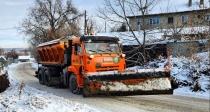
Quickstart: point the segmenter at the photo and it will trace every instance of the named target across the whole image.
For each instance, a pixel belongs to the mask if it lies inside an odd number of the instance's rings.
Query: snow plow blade
[[[84,78],[83,97],[99,96],[103,95],[108,96],[117,96],[138,95],[144,95],[165,94],[173,94],[173,90],[171,84],[170,74],[170,70],[162,69],[143,69],[145,70],[139,69],[141,70],[133,70],[127,71],[129,70],[118,72],[112,71],[112,73],[108,72],[102,72],[92,73],[85,77]]]

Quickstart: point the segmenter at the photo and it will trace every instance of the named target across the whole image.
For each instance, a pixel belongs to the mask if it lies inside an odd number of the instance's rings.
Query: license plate
[[[105,62],[108,62],[113,61],[113,58],[103,58],[104,63]]]

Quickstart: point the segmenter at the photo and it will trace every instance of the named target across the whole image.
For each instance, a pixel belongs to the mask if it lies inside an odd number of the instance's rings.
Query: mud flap
[[[146,73],[141,74],[137,74],[121,75],[117,74],[113,75],[93,76],[84,78],[83,81],[84,81],[83,96],[83,97],[102,96],[100,95],[107,96],[118,96],[137,95],[145,95],[164,94],[173,94],[173,90],[171,86],[170,73],[171,72],[162,72],[157,75],[151,75],[150,73],[144,74]]]
[[[61,85],[61,78],[59,77],[51,77],[50,82],[49,80],[49,85],[52,86],[57,86]]]

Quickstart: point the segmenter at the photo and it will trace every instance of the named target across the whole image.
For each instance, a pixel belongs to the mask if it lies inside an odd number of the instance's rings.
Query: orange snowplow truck
[[[95,36],[91,35],[89,36],[85,36],[77,37],[73,36],[59,39],[43,43],[38,45],[38,50],[40,57],[39,66],[38,71],[36,71],[39,81],[39,83],[48,86],[61,85],[65,87],[69,87],[72,93],[77,94],[82,93],[84,97],[92,96],[97,95],[124,95],[159,94],[172,94],[173,92],[171,85],[170,74],[170,67],[167,67],[159,69],[132,69],[130,70],[126,69],[125,54],[123,54],[119,44],[119,39],[115,37],[99,36]]]

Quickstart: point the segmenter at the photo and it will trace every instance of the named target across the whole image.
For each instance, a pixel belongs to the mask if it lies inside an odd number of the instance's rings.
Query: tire
[[[71,75],[69,79],[69,87],[72,93],[75,94],[81,94],[82,90],[82,89],[78,87],[77,82],[77,80],[75,74],[74,73],[72,74]]]
[[[45,81],[45,85],[49,87],[51,86],[50,81],[51,79],[48,68],[46,71],[45,69],[44,75],[45,79],[44,77]]]
[[[42,70],[39,70],[38,79],[39,79],[39,83],[42,85],[44,85],[44,78],[42,72]]]

